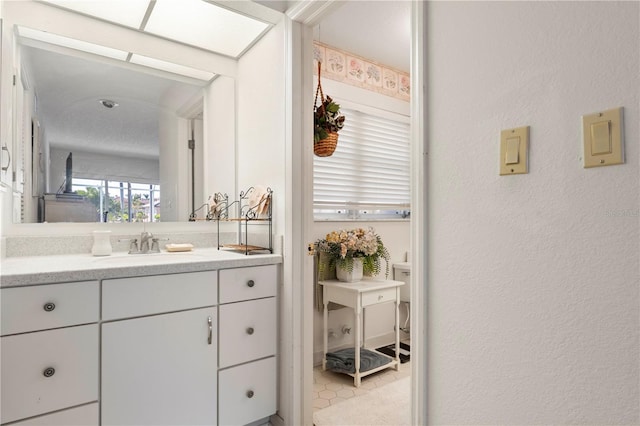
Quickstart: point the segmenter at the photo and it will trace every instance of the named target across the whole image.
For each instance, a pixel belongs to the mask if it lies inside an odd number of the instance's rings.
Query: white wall
[[[247,53],[238,61],[237,106],[237,169],[238,191],[246,191],[249,187],[257,185],[273,189],[274,235],[281,235],[284,231],[285,173],[285,95],[284,24],[279,24],[268,33]]]
[[[429,169],[428,179],[429,239],[428,268],[428,411],[430,424],[640,424],[639,321],[639,183],[638,130],[640,78],[640,2],[431,2],[427,5]],[[581,115],[624,105],[626,164],[585,170],[582,165]],[[500,129],[531,125],[530,174],[502,177],[498,175]]]
[[[220,76],[205,90],[204,107],[208,117],[204,126],[205,138],[208,142],[204,149],[204,179],[203,190],[206,197],[218,193],[227,194],[232,201],[238,189],[236,185],[236,143],[235,80],[228,77]]]

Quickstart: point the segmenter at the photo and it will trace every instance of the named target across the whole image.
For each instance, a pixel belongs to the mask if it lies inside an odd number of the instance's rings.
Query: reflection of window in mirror
[[[159,222],[161,217],[160,202],[160,186],[156,184],[147,184],[131,182],[88,179],[74,179],[72,191],[82,196],[92,204],[100,217],[100,222],[118,223],[125,222]]]

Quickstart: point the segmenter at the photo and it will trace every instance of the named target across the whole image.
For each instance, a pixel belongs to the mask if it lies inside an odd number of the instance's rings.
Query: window
[[[78,179],[74,178],[72,190],[85,197],[95,205],[97,211],[102,212],[100,222],[160,222],[160,185],[89,179]]]
[[[410,127],[407,117],[395,114],[375,114],[342,107],[341,110],[346,118],[345,127],[340,131],[338,145],[333,155],[329,157],[314,157],[314,219],[364,220],[390,218],[407,218],[410,213]]]

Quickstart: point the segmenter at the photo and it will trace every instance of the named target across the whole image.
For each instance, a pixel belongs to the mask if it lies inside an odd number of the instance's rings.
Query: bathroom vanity
[[[109,257],[93,258],[88,255],[51,256],[4,259],[0,292],[1,314],[1,405],[0,424],[32,425],[205,424],[246,424],[267,418],[276,413],[277,294],[281,257],[277,255],[248,256],[211,249],[201,249],[191,253],[136,255],[117,254]]]

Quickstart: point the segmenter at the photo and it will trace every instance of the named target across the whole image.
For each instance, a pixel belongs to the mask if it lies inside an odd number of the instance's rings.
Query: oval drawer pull
[[[46,303],[45,303],[43,307],[44,311],[49,312],[53,311],[54,310],[56,306],[54,303],[50,302]]]
[[[254,280],[250,280],[247,282],[247,286],[251,288],[254,287],[255,283]]]
[[[55,373],[55,369],[52,367],[47,367],[43,372],[44,377],[48,377],[46,378],[52,377]]]
[[[254,391],[252,390],[248,390],[250,391],[247,391],[246,395],[248,398],[252,398],[254,395]]]
[[[255,331],[253,327],[249,327],[246,329],[246,333],[250,335],[254,334],[254,330]]]

